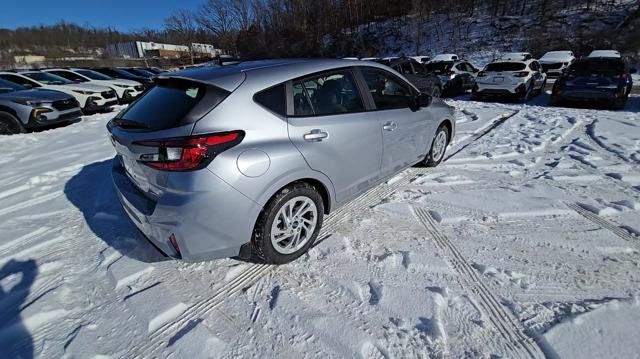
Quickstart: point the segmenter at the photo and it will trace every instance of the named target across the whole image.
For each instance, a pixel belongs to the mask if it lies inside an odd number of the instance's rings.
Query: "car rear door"
[[[417,162],[425,156],[431,143],[436,124],[428,108],[424,108],[414,111],[411,107],[415,91],[407,82],[388,71],[382,69],[370,67],[358,67],[367,86],[378,117],[382,125],[383,141],[382,176],[389,176],[401,169]]]
[[[361,89],[357,83],[352,69],[348,68],[318,74],[288,82],[288,126],[290,139],[303,156],[311,168],[324,174],[332,181],[336,192],[336,200],[340,202],[350,199],[368,188],[380,178],[380,165],[382,154],[382,132],[380,120],[372,112],[367,112]]]

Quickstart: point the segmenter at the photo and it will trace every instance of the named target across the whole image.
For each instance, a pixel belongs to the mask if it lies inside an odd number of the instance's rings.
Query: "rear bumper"
[[[509,99],[521,97],[525,93],[526,89],[526,83],[513,84],[495,85],[477,83],[474,87],[472,93],[474,97],[481,98],[509,98]]]
[[[557,91],[552,94],[557,98],[566,101],[582,102],[597,101],[612,101],[624,97],[624,96],[621,92],[617,90],[613,90],[585,89],[579,90],[571,90]]]
[[[550,70],[546,71],[547,78],[559,78],[562,74],[562,70]]]
[[[173,173],[167,182],[180,188],[168,190],[158,198],[151,198],[139,190],[131,181],[125,172],[117,155],[113,162],[112,176],[120,201],[129,217],[147,239],[165,254],[171,257],[188,261],[198,261],[238,256],[242,245],[250,241],[255,222],[262,208],[207,170],[189,172]],[[174,236],[180,250],[179,254],[169,241],[170,235]]]

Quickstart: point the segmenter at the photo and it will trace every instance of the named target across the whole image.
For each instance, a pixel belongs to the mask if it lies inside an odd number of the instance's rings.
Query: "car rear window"
[[[430,63],[425,66],[427,70],[427,71],[439,73],[448,71],[452,68],[453,64],[453,62],[438,62],[434,63]]]
[[[228,96],[229,92],[216,87],[180,79],[166,79],[160,81],[151,89],[127,109],[115,118],[125,120],[130,124],[139,124],[139,126],[130,126],[154,131],[172,128],[196,121],[218,105]]]
[[[593,60],[584,60],[578,61],[570,66],[569,72],[578,75],[589,75],[593,74],[606,75],[619,75],[623,73],[625,69],[625,65],[623,61],[619,59],[595,59]]]
[[[524,63],[512,62],[497,62],[495,63],[491,63],[486,66],[485,71],[490,72],[499,72],[520,71],[525,70],[526,66]]]

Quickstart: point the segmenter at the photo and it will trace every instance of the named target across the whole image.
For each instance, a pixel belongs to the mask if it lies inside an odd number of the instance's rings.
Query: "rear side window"
[[[524,63],[512,62],[497,62],[495,63],[491,63],[486,66],[485,71],[490,72],[504,72],[517,71],[521,71],[525,70],[526,66]]]
[[[276,86],[263,90],[259,92],[254,95],[254,101],[275,113],[281,115],[286,115],[286,92],[284,83]]]
[[[138,123],[140,128],[151,130],[160,130],[172,128],[189,123],[195,122],[224,100],[229,93],[221,89],[199,83],[178,79],[170,79],[161,81],[116,118],[125,120],[130,123]]]

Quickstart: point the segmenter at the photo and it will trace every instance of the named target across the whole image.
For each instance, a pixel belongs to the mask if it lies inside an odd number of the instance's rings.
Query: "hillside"
[[[539,13],[519,15],[496,16],[484,14],[470,16],[463,14],[442,14],[429,16],[414,14],[361,26],[356,35],[356,54],[345,54],[352,56],[388,56],[426,54],[432,54],[451,52],[482,62],[492,59],[498,52],[509,51],[529,51],[539,56],[548,51],[558,49],[571,49],[578,55],[585,55],[595,48],[616,48],[631,56],[636,56],[639,44],[634,43],[633,34],[638,32],[638,4],[634,1],[623,1],[612,7],[565,9],[543,16]]]

